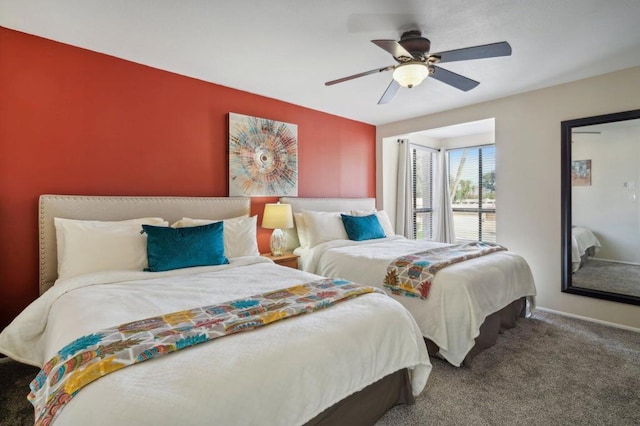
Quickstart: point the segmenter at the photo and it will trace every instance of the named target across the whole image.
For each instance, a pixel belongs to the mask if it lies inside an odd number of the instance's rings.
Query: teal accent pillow
[[[228,264],[229,262],[224,251],[223,228],[223,221],[201,226],[179,228],[163,227],[148,225],[142,225],[143,230],[147,235],[147,243],[148,271],[157,272],[189,267]]]
[[[373,214],[365,216],[355,216],[340,214],[347,234],[350,240],[359,241],[372,239],[385,238],[385,233],[375,213]]]

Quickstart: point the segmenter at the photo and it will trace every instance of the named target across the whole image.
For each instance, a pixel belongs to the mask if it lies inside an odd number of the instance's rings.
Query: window
[[[448,164],[449,188],[452,201],[452,205],[456,238],[458,242],[471,241],[475,240],[492,242],[496,242],[496,224],[495,220],[496,210],[495,181],[495,145],[490,145],[447,150]]]
[[[411,145],[412,165],[412,186],[413,228],[413,239],[432,239],[433,203],[433,168],[435,161],[435,150],[417,145]]]

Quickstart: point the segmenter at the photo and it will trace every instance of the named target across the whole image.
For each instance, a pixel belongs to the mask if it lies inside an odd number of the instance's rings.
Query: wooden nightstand
[[[298,269],[298,255],[291,253],[285,253],[281,256],[272,256],[269,252],[261,255],[270,259],[279,265],[288,267]]]

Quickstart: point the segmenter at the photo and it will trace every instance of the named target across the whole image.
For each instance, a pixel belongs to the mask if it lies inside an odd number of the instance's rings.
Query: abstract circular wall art
[[[298,192],[297,183],[298,172],[297,163],[297,125],[272,120],[233,113],[229,113],[229,196],[297,196]]]

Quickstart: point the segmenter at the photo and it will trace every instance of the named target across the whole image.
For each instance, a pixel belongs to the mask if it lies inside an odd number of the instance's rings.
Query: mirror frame
[[[640,109],[634,110],[603,115],[569,120],[561,122],[561,202],[562,252],[562,292],[636,305],[640,305],[640,297],[596,290],[577,287],[572,286],[571,249],[572,209],[571,163],[572,159],[571,153],[572,128],[635,119],[640,119]]]

